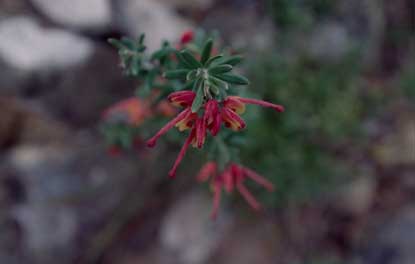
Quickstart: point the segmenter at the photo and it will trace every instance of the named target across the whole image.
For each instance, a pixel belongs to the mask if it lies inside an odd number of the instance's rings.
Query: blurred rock
[[[153,0],[120,0],[114,1],[115,19],[117,27],[127,32],[131,36],[136,37],[142,33],[146,33],[146,44],[149,50],[153,51],[161,46],[161,41],[165,39],[172,41],[177,41],[180,37],[181,33],[191,27],[190,23],[180,17],[169,7]]]
[[[224,234],[224,239],[221,240],[218,246],[219,250],[211,257],[208,263],[217,264],[241,264],[264,263],[295,263],[294,261],[290,262],[287,261],[285,256],[286,252],[279,252],[281,249],[280,245],[284,243],[278,240],[285,238],[280,237],[278,231],[271,222],[264,221],[264,219],[252,218],[248,219],[241,216],[236,221],[232,223],[232,229]]]
[[[25,241],[25,245],[34,256],[39,263],[51,263],[63,257],[60,261],[60,263],[73,263],[68,256],[72,256],[74,248],[73,244],[76,237],[78,226],[77,216],[74,210],[60,206],[54,206],[46,204],[27,204],[15,210],[15,215],[22,227],[26,237]]]
[[[105,46],[97,46],[94,52],[84,64],[69,68],[61,75],[56,79],[44,84],[44,92],[40,94],[45,105],[50,109],[54,116],[77,127],[82,126],[90,126],[95,127],[100,120],[101,114],[106,108],[118,101],[132,95],[137,84],[132,80],[124,76],[119,65],[119,59],[115,51]]]
[[[185,0],[155,0],[166,5],[168,5],[176,9],[192,11],[193,10],[205,10],[209,8],[213,5],[215,1],[213,0],[191,0],[193,1]]]
[[[110,0],[31,0],[34,6],[42,13],[51,20],[56,23],[63,26],[79,30],[102,31],[106,29],[110,26],[112,17],[111,10]]]
[[[0,78],[0,94],[7,95],[21,95],[26,93],[30,90],[37,89],[42,86],[44,81],[51,78],[54,74],[83,63],[93,52],[93,46],[91,42],[81,37],[68,32],[56,29],[44,28],[35,20],[29,17],[14,17],[0,21],[0,36],[3,40],[0,44],[0,67],[2,71]]]
[[[336,197],[331,200],[335,202],[335,209],[341,210],[343,212],[349,213],[353,215],[360,215],[366,213],[370,209],[373,204],[376,192],[376,181],[374,177],[370,174],[363,174],[344,186],[336,193]]]
[[[218,243],[223,238],[224,232],[230,228],[230,216],[224,212],[220,212],[218,220],[214,221],[209,218],[211,207],[211,198],[204,193],[194,192],[182,197],[170,210],[167,214],[162,224],[160,236],[162,246],[170,255],[166,255],[166,258],[172,258],[177,257],[177,263],[191,264],[204,263],[218,247]],[[176,262],[167,262],[171,264]]]
[[[363,257],[359,258],[361,260],[355,263],[376,264],[382,263],[393,264],[410,264],[414,263],[415,257],[415,208],[411,206],[401,209],[400,211],[391,221],[377,227],[372,238],[368,242],[369,247],[364,252]]]
[[[0,97],[0,105],[2,106],[2,110],[0,112],[0,149],[3,147],[7,147],[11,145],[18,140],[18,130],[21,123],[21,112],[17,106],[16,101],[11,98],[7,97]]]
[[[93,48],[90,42],[83,38],[62,30],[42,28],[35,20],[27,17],[16,17],[5,20],[0,23],[0,37],[2,40],[0,43],[0,58],[11,67],[17,70],[30,71],[28,72],[39,71],[44,71],[50,69],[64,69],[68,67],[76,65],[84,61],[92,54]]]
[[[336,62],[342,59],[353,47],[353,41],[347,31],[346,27],[339,23],[333,22],[327,22],[316,27],[311,34],[310,40],[306,43],[309,50],[310,55],[317,60],[325,62]]]
[[[358,43],[358,47],[362,49],[362,56],[363,62],[370,66],[373,63],[377,60],[382,44],[382,40],[384,32],[385,22],[384,4],[380,1],[376,0],[350,0],[346,1],[336,1],[338,15],[341,19],[343,25],[346,26],[351,37]]]
[[[385,137],[382,142],[374,147],[374,155],[376,160],[385,166],[404,165],[408,165],[415,164],[415,120],[413,114],[408,115],[401,115],[398,126],[396,129],[396,132]]]

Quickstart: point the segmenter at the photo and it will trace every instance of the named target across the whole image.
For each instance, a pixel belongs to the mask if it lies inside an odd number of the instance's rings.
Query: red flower
[[[191,30],[187,30],[189,31],[185,31],[181,36],[180,40],[180,44],[184,45],[189,43],[190,42],[194,39],[194,32]]]
[[[176,176],[176,172],[178,167],[186,153],[187,150],[189,146],[194,139],[195,138],[196,130],[194,127],[189,134],[189,135],[182,147],[171,170],[168,172],[169,177],[173,178]]]
[[[278,112],[284,112],[284,106],[275,104],[261,100],[249,98],[245,98],[237,96],[229,96],[225,99],[224,103],[225,107],[228,107],[240,114],[244,112],[245,108],[245,104],[249,104],[260,105],[260,106],[272,108]]]
[[[182,131],[188,128],[192,127],[193,123],[192,123],[195,118],[197,114],[191,112],[191,105],[195,97],[195,93],[191,91],[178,91],[180,92],[175,92],[169,95],[168,99],[172,104],[185,107],[186,108],[182,111],[174,118],[170,121],[163,127],[151,138],[147,142],[148,147],[154,147],[158,139],[169,130],[175,126],[177,126],[180,131]]]
[[[219,105],[217,100],[212,99],[205,103],[205,105],[204,122],[207,127],[213,136],[216,136],[219,131],[221,123],[221,119],[220,114]]]
[[[241,130],[247,126],[244,121],[239,115],[245,112],[245,104],[254,104],[259,105],[265,107],[269,107],[279,112],[284,112],[284,107],[280,105],[273,104],[265,101],[254,99],[247,98],[243,98],[238,96],[228,96],[223,102],[223,107],[221,112],[222,120],[225,124],[225,126],[235,131]]]
[[[168,98],[169,102],[175,106],[180,107],[187,107],[191,106],[196,95],[193,91],[183,90],[185,91],[179,91],[169,94]]]
[[[236,188],[251,207],[255,210],[260,210],[261,206],[249,190],[245,186],[243,182],[248,178],[256,182],[261,185],[269,191],[275,190],[273,184],[266,179],[250,169],[244,167],[233,163],[229,164],[225,170],[221,173],[218,173],[216,162],[207,162],[201,169],[197,177],[198,181],[206,181],[211,177],[214,196],[213,201],[213,205],[211,217],[215,219],[219,208],[220,199],[222,190],[223,189],[230,194]]]

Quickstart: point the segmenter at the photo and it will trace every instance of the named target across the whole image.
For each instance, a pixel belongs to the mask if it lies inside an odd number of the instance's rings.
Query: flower
[[[178,155],[172,168],[169,172],[168,174],[170,178],[175,178],[177,169],[183,158],[184,157],[189,146],[195,138],[196,130],[194,127],[189,134],[189,135],[182,147]]]
[[[191,30],[187,30],[189,31],[186,31],[181,35],[180,40],[180,44],[184,45],[189,43],[190,42],[194,39],[194,32]]]
[[[274,104],[261,100],[249,98],[245,98],[237,96],[227,96],[223,102],[223,107],[221,113],[222,121],[224,122],[225,126],[235,131],[238,131],[246,127],[246,124],[243,119],[239,116],[245,112],[245,104],[253,104],[271,108],[279,112],[284,112],[284,107],[280,105]]]
[[[151,147],[155,146],[158,139],[169,130],[175,126],[177,126],[180,131],[182,131],[192,127],[193,126],[193,122],[197,114],[191,112],[191,106],[195,96],[195,93],[191,91],[177,91],[179,92],[174,92],[169,95],[168,99],[173,105],[185,107],[185,109],[180,112],[177,116],[170,121],[164,126],[151,138],[147,142],[147,146]]]
[[[221,121],[219,105],[218,101],[214,99],[210,99],[212,100],[207,101],[205,105],[205,112],[203,118],[204,118],[204,122],[207,127],[213,136],[216,136],[219,131],[221,123]]]
[[[234,163],[230,163],[220,174],[218,171],[216,162],[210,161],[203,166],[197,176],[197,181],[203,182],[211,179],[211,185],[213,192],[213,204],[211,216],[214,220],[216,218],[219,207],[222,189],[231,194],[235,188],[238,191],[251,207],[255,210],[260,210],[261,206],[249,190],[245,187],[244,182],[248,178],[254,181],[269,191],[275,190],[273,184],[262,176],[250,169]]]
[[[134,98],[129,98],[121,101],[115,104],[102,113],[103,118],[111,122],[117,122],[122,121],[134,126],[138,126],[148,117],[152,115],[149,102],[140,99],[136,97],[132,97]]]

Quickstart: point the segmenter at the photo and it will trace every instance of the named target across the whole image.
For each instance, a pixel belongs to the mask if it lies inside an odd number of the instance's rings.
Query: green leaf
[[[239,55],[234,55],[236,56],[227,57],[229,58],[225,58],[219,62],[222,64],[228,64],[234,66],[242,62],[244,58],[243,57]]]
[[[199,71],[195,70],[192,70],[188,72],[186,76],[186,81],[190,81],[195,79],[197,76],[197,72]]]
[[[230,71],[234,68],[230,65],[224,64],[226,65],[222,65],[214,66],[208,70],[210,74],[214,74],[213,75],[225,73]]]
[[[203,89],[203,85],[202,84],[201,86],[197,88],[196,96],[192,104],[191,109],[192,113],[196,113],[201,107],[203,103],[204,97]],[[203,84],[203,80],[202,83]]]
[[[229,89],[229,85],[228,83],[217,78],[213,76],[209,76],[209,79],[208,79],[211,83],[219,88],[227,90]]]
[[[217,55],[215,56],[210,58],[205,64],[206,67],[209,67],[211,64],[219,59],[223,58],[223,55]]]
[[[168,79],[185,79],[189,71],[188,69],[177,69],[179,70],[174,70],[166,71],[163,76]]]
[[[212,91],[215,95],[219,95],[220,91],[218,86],[212,83],[211,83],[210,87],[210,91]]]
[[[201,61],[200,61],[204,66],[209,59],[211,52],[213,44],[213,40],[211,39],[209,39],[205,44],[203,48],[201,56]]]
[[[186,50],[180,52],[178,57],[181,62],[186,65],[191,69],[195,69],[203,67],[202,66],[202,64],[194,58],[194,57],[191,53]]]
[[[108,39],[108,43],[109,43],[115,47],[119,49],[127,48],[121,43],[122,42],[118,40],[113,38],[109,38],[111,39]]]
[[[217,77],[217,78],[226,82],[237,85],[248,85],[249,83],[248,79],[242,76],[241,75],[224,73],[225,74],[219,74],[214,76]]]

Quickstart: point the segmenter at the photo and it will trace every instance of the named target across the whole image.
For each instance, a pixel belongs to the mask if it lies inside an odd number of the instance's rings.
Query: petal
[[[218,113],[215,118],[214,122],[209,126],[209,130],[210,130],[212,136],[216,136],[218,133],[220,129],[222,118],[219,112]]]
[[[257,211],[262,209],[260,204],[258,202],[245,186],[241,183],[238,183],[236,186],[238,190],[243,197],[252,208]]]
[[[226,107],[232,110],[238,114],[243,114],[245,111],[245,104],[239,100],[239,97],[235,96],[228,96],[224,101],[224,107]]]
[[[180,39],[180,43],[183,45],[188,43],[192,41],[194,37],[194,32],[191,30],[187,30],[189,31],[185,31],[181,36]]]
[[[220,180],[215,180],[213,184],[214,185],[213,188],[214,195],[213,196],[213,205],[212,209],[211,216],[212,219],[216,219],[218,211],[220,206],[221,194],[222,188],[222,184]]]
[[[266,101],[256,99],[248,98],[236,97],[237,99],[243,103],[250,104],[260,105],[260,106],[272,108],[277,111],[280,112],[284,112],[285,108],[281,105],[274,104]]]
[[[262,176],[258,174],[254,171],[248,168],[244,167],[243,166],[242,171],[244,174],[245,175],[254,181],[261,185],[269,191],[274,191],[274,185],[268,180]]]
[[[233,111],[227,108],[223,108],[221,112],[222,121],[225,123],[225,126],[235,131],[238,131],[246,127],[246,125],[242,118],[237,114]]]
[[[186,153],[187,150],[190,144],[195,136],[195,129],[193,129],[189,134],[189,135],[182,147],[171,170],[168,172],[169,177],[173,178],[176,176],[176,172],[178,167]]]
[[[170,121],[155,134],[152,138],[147,141],[147,146],[152,147],[154,147],[158,138],[159,138],[169,130],[175,126],[176,124],[182,120],[191,113],[191,109],[189,107],[178,114],[175,118]]]
[[[203,182],[209,179],[210,176],[214,177],[216,174],[217,166],[216,162],[210,161],[211,162],[207,162],[200,170],[197,176],[197,180],[200,182]]]
[[[214,122],[215,118],[219,111],[218,101],[213,99],[206,102],[205,107],[204,119],[207,125],[209,125]]]
[[[196,122],[196,144],[198,148],[202,148],[206,138],[206,125],[203,118],[198,118]]]
[[[225,189],[228,193],[231,193],[233,191],[235,184],[234,176],[232,173],[232,171],[231,166],[227,166],[229,167],[223,172],[221,176],[223,180]]]
[[[186,107],[191,106],[196,95],[193,91],[190,91],[186,90],[184,91],[179,91],[169,94],[168,98],[169,102],[173,104],[175,106],[182,107]]]
[[[190,111],[189,111],[185,117],[179,122],[174,125],[179,129],[177,130],[182,131],[192,128],[194,124],[196,119],[197,119],[197,114]],[[188,109],[190,109],[189,107]]]

